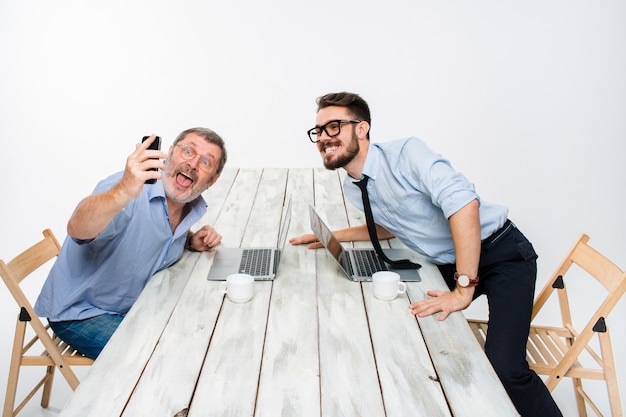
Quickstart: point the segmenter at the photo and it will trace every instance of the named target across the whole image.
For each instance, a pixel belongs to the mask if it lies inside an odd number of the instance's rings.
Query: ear
[[[221,175],[221,173],[219,174],[215,174],[211,179],[209,183],[209,187],[213,185]]]
[[[355,131],[356,134],[359,139],[367,139],[367,135],[369,131],[370,127],[369,123],[366,121],[362,121],[357,124]]]

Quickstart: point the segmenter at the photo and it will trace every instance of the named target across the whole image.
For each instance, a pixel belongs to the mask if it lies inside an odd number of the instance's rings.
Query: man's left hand
[[[194,233],[189,241],[189,245],[193,250],[198,251],[206,251],[216,247],[221,244],[222,237],[212,226],[205,225],[195,233]]]
[[[454,291],[427,291],[426,294],[432,298],[427,299],[410,304],[409,306],[411,313],[420,317],[425,317],[440,312],[442,312],[438,319],[442,321],[452,312],[463,310],[469,306],[472,300],[474,288],[465,288],[461,289],[457,287]]]

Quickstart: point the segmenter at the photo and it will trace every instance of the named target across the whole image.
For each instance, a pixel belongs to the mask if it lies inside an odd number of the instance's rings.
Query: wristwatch
[[[468,287],[475,286],[479,283],[479,279],[478,277],[471,279],[468,275],[455,273],[455,279],[460,287]]]

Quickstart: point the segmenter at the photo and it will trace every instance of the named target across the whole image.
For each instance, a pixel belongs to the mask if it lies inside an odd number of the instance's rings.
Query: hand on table
[[[211,226],[206,225],[193,234],[189,241],[189,245],[193,250],[198,251],[206,251],[216,247],[221,244],[222,236]]]
[[[450,313],[457,311],[463,310],[469,306],[471,302],[474,289],[470,288],[460,289],[458,287],[452,291],[427,291],[427,295],[431,297],[424,300],[415,302],[409,305],[411,313],[420,317],[425,317],[439,312],[443,313],[438,318],[440,321],[445,320]]]
[[[323,248],[322,244],[319,242],[314,234],[305,234],[300,236],[294,237],[289,239],[289,243],[293,245],[307,244],[307,248],[312,249]]]

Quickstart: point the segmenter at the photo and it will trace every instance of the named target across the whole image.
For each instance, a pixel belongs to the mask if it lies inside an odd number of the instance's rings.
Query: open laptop
[[[228,248],[217,248],[215,256],[207,278],[209,280],[225,280],[227,276],[237,273],[245,273],[251,275],[257,280],[274,280],[280,260],[281,254],[287,239],[287,233],[291,219],[291,196],[289,196],[280,229],[279,234],[278,247]]]
[[[401,281],[422,281],[417,270],[418,269],[400,269],[394,268],[383,261],[376,253],[374,249],[366,249],[344,248],[315,210],[310,204],[310,217],[311,227],[315,235],[325,248],[332,256],[347,276],[354,281],[370,281],[374,272],[385,270],[393,271],[399,273]],[[412,252],[406,249],[383,249],[384,253],[391,259],[409,259],[413,256]]]

